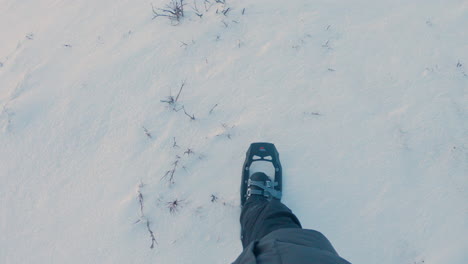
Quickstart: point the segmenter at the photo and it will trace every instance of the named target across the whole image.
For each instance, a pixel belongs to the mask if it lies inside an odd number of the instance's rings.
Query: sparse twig
[[[169,175],[169,177],[168,181],[172,184],[174,184],[174,175],[175,173],[180,160],[180,156],[176,155],[176,161],[173,162],[173,167],[172,169],[167,171],[163,177],[162,176],[161,180],[167,178]]]
[[[169,105],[173,105],[175,104],[175,100],[173,96],[171,95],[167,97],[167,100],[159,100],[164,103],[168,103]]]
[[[152,135],[151,134],[146,127],[142,126],[143,129],[145,133],[148,138],[152,139]]]
[[[152,240],[150,248],[153,249],[155,244],[158,244],[156,240],[153,232],[150,227],[150,223],[148,219],[146,222],[147,229],[150,234],[150,236]]]
[[[209,112],[210,115],[213,111],[218,105],[219,104],[215,104],[211,109]]]
[[[205,0],[204,3],[205,12],[208,12],[211,7],[213,6],[213,2],[212,4],[209,0]],[[206,4],[208,3],[209,5]]]
[[[173,146],[171,147],[175,148],[180,146],[177,145],[176,139],[177,138],[173,137]]]
[[[183,88],[185,85],[185,81],[186,83],[185,79],[182,83],[178,93],[175,99],[175,101],[176,103],[181,93]]]
[[[222,127],[224,128],[224,132],[220,134],[215,135],[218,136],[223,136],[223,135],[227,137],[228,139],[232,139],[231,136],[231,132],[228,130],[230,130],[236,126],[234,125],[230,127],[226,123],[222,123]]]
[[[144,200],[143,195],[141,191],[144,185],[143,182],[140,181],[140,185],[139,183],[137,193],[137,198],[139,203],[140,215],[140,219],[139,219],[134,223],[137,223],[141,221],[141,219],[145,217],[144,212]]]
[[[144,216],[143,209],[144,209],[143,200],[143,196],[140,190],[138,190],[138,199],[140,206],[140,215],[143,216]]]
[[[200,18],[202,18],[203,14],[203,13],[200,12],[197,6],[196,0],[194,0],[194,4],[193,4],[192,8],[196,15]],[[206,1],[205,2],[206,4]]]
[[[191,149],[189,148],[183,153],[189,155],[190,155],[194,153],[195,152]]]
[[[184,112],[184,114],[188,116],[191,120],[195,120],[196,119],[194,114],[191,115],[188,113],[187,112],[185,109],[184,105],[182,108],[182,109]]]

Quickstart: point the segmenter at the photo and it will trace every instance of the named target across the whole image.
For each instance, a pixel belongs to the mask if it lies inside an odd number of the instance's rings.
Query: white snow
[[[283,201],[297,214],[304,227],[324,232],[342,256],[353,263],[410,264],[468,264],[468,36],[468,0],[324,1],[227,0],[225,5],[210,0],[206,10],[202,0],[196,2],[202,17],[196,16],[192,1],[186,1],[185,16],[177,25],[166,17],[153,18],[151,6],[164,7],[169,0],[77,1],[44,0],[28,1],[0,0],[0,263],[231,263],[242,250],[239,238],[239,189],[241,168],[249,143],[259,141],[274,142],[280,152],[284,178]],[[175,105],[161,102],[177,95],[183,82],[183,88]],[[151,249],[151,229],[158,244]]]

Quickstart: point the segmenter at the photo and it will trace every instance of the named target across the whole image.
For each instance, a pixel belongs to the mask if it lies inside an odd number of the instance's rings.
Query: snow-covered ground
[[[0,263],[231,263],[242,250],[239,238],[239,190],[241,167],[249,143],[257,141],[274,142],[280,152],[284,173],[284,201],[300,218],[304,227],[319,230],[327,236],[341,255],[353,263],[370,264],[468,264],[468,0],[394,0],[372,1],[303,0],[295,1],[263,0],[226,0],[226,4],[196,0],[199,17],[192,1],[186,1],[185,16],[178,24],[164,16],[153,19],[152,8],[164,7],[169,0],[126,0],[120,1],[0,0]]]

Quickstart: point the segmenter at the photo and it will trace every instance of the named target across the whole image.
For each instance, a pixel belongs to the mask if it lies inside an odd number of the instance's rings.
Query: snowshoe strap
[[[262,195],[268,198],[268,197],[272,197],[277,199],[281,199],[281,192],[273,188],[277,186],[278,186],[278,182],[264,181],[253,181],[249,179],[248,182],[248,186],[256,186],[262,189],[263,190],[253,190],[250,188],[248,188],[247,193],[247,197],[249,197],[253,194],[254,195]]]

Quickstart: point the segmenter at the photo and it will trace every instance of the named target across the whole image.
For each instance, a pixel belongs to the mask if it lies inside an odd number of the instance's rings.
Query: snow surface
[[[231,263],[242,250],[239,238],[239,191],[241,167],[249,143],[257,141],[274,142],[280,152],[284,173],[284,202],[298,215],[304,227],[319,230],[327,236],[341,255],[353,263],[408,264],[468,264],[468,0],[388,0],[324,1],[227,0],[225,5],[211,1],[206,10],[202,0],[197,0],[197,7],[203,16],[199,19],[188,0],[184,17],[179,24],[164,17],[153,18],[151,6],[163,7],[169,0],[75,1],[45,0],[28,1],[0,0],[0,263]],[[176,96],[183,82],[183,88],[175,104],[160,102]],[[150,229],[156,239],[153,249]]]

